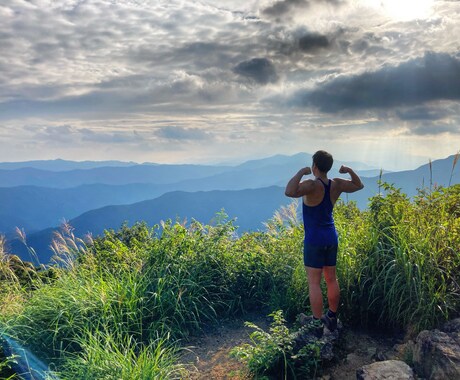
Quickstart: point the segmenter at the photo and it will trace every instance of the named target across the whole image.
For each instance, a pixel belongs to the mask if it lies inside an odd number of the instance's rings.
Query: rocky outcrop
[[[460,379],[460,317],[447,323],[439,330],[424,331],[420,332],[416,339],[413,349],[413,359],[414,367],[418,375],[429,380],[447,380],[449,379],[456,380]]]
[[[460,380],[460,317],[447,323],[440,329],[428,330],[420,332],[415,341],[410,340],[404,344],[398,344],[394,346],[392,350],[385,352],[377,350],[371,359],[378,361],[364,366],[356,371],[357,378],[363,380],[398,379],[413,379],[414,377],[426,380]],[[404,362],[409,363],[413,369],[409,371],[410,367]]]
[[[385,360],[387,361],[382,361],[363,366],[363,367],[357,370],[357,380],[410,380],[414,379],[413,369],[403,361],[395,360]]]

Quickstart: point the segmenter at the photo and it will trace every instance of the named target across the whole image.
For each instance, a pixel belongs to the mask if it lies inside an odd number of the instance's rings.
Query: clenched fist
[[[312,172],[310,167],[306,167],[300,170],[303,176],[304,175],[308,175],[312,173]]]
[[[349,168],[346,166],[342,165],[339,170],[339,173],[344,174],[349,172]]]

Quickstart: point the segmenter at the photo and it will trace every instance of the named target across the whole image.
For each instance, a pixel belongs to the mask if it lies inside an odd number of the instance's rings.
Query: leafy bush
[[[281,309],[269,315],[274,318],[268,333],[253,323],[246,322],[247,326],[255,330],[249,335],[253,344],[243,344],[232,349],[231,355],[240,360],[246,364],[250,373],[256,377],[265,376],[278,378],[313,378],[320,362],[320,352],[322,341],[310,342],[296,351],[295,334],[291,333],[286,325]]]

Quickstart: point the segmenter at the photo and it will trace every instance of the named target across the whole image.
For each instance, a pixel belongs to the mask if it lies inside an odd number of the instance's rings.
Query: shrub
[[[245,325],[255,330],[250,335],[252,343],[239,346],[232,349],[231,355],[240,360],[246,364],[250,373],[254,376],[258,377],[263,376],[273,376],[277,378],[314,378],[320,362],[320,353],[322,342],[318,340],[305,345],[299,350],[296,350],[295,335],[289,331],[281,310],[279,310],[269,315],[274,319],[268,333],[253,323],[246,322]]]

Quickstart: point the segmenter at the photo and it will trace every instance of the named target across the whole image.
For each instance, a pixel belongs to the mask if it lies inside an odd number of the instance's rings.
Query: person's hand
[[[344,174],[345,174],[349,172],[349,168],[346,166],[342,165],[339,170],[339,173]]]
[[[302,169],[301,170],[302,175],[308,175],[312,173],[312,172],[310,167],[306,167]]]

